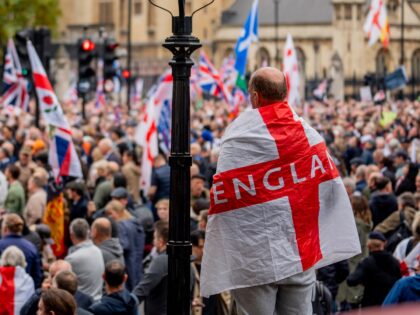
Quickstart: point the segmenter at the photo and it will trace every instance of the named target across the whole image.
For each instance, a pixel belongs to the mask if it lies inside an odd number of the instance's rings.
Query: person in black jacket
[[[391,184],[390,179],[384,176],[381,176],[376,179],[375,185],[377,189],[371,196],[369,203],[369,207],[372,213],[373,228],[380,223],[389,216],[389,215],[398,210],[398,203],[396,197],[392,193],[392,188]]]
[[[349,286],[355,286],[361,284],[365,287],[364,295],[362,301],[362,307],[381,305],[390,290],[396,281],[401,278],[401,273],[398,260],[397,260],[389,253],[384,250],[386,241],[385,237],[382,233],[374,231],[369,234],[368,247],[370,251],[370,255],[360,262],[353,273],[346,279]]]
[[[136,297],[127,290],[124,287],[128,277],[125,271],[125,267],[119,260],[114,260],[107,263],[105,270],[104,276],[106,295],[103,296],[99,302],[93,304],[89,309],[89,311],[96,315],[138,315],[137,305],[138,307],[138,301]]]

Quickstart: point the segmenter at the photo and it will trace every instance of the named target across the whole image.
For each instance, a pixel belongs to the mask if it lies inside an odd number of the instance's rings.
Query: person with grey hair
[[[343,183],[345,187],[347,193],[350,198],[354,193],[356,189],[356,184],[354,180],[350,177],[347,177],[343,178]]]
[[[102,294],[102,290],[103,284],[102,275],[104,271],[104,262],[100,249],[93,244],[92,240],[89,239],[89,223],[84,219],[74,219],[70,225],[70,236],[73,246],[69,248],[69,253],[65,259],[66,261],[70,263],[74,272],[77,276],[79,281],[79,290],[84,293],[92,296],[95,300],[99,300]]]
[[[355,175],[356,183],[356,191],[362,193],[366,186],[367,186],[366,175],[366,165],[359,165],[356,169]]]
[[[22,307],[26,300],[30,298],[34,292],[34,282],[30,275],[26,273],[25,269],[26,267],[26,261],[24,253],[17,247],[12,245],[6,248],[3,252],[0,259],[0,314],[9,314],[7,310],[13,309],[15,314],[19,314]]]

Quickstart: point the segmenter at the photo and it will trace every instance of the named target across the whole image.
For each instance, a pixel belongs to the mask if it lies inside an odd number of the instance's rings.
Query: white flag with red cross
[[[284,51],[283,61],[284,63],[284,68],[283,70],[288,79],[289,85],[288,98],[288,102],[293,106],[297,106],[300,100],[299,89],[300,82],[299,75],[298,61],[291,34],[288,34]]]
[[[150,96],[142,115],[141,119],[136,131],[136,142],[143,148],[142,159],[141,180],[140,185],[143,191],[147,192],[151,184],[152,171],[154,158],[158,155],[158,133],[157,129],[162,107],[165,101],[172,102],[172,96],[173,78],[170,70],[166,70],[160,78],[156,88]]]
[[[386,4],[384,0],[372,0],[369,10],[369,12],[364,25],[364,30],[368,37],[369,41],[369,46],[375,44],[379,38],[384,48],[388,47],[390,36],[390,31],[388,19],[387,14]]]
[[[314,267],[317,268],[350,258],[360,252],[360,246],[351,205],[342,181],[322,137],[291,109],[286,101],[242,113],[227,130],[223,139],[216,173],[213,182],[201,277],[201,295],[206,297],[227,290],[266,284],[278,281]]]

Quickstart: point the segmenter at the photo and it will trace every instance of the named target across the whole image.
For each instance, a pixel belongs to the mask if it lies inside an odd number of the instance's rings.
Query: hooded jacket
[[[104,259],[104,264],[106,265],[109,261],[113,260],[117,260],[124,264],[124,256],[123,249],[118,238],[111,238],[109,239],[104,241],[98,245],[98,247],[101,251]]]
[[[108,295],[104,295],[100,301],[92,305],[89,309],[89,311],[96,315],[138,315],[137,308],[138,302],[134,295],[124,289],[124,290],[114,293]]]
[[[392,194],[386,194],[378,192],[373,194],[369,203],[369,207],[372,213],[372,219],[374,227],[384,221],[389,215],[398,210],[398,205],[396,197]]]
[[[145,239],[145,236],[142,225],[138,221],[134,219],[124,220],[117,222],[118,226],[118,237],[124,253],[124,259],[128,276],[126,288],[131,291],[139,283],[143,276],[143,268],[142,264]]]

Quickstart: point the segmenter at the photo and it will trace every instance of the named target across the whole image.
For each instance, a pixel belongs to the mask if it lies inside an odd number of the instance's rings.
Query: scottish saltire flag
[[[228,127],[223,138],[216,172],[213,181],[201,276],[201,296],[205,297],[231,289],[262,285],[281,280],[314,267],[317,268],[350,258],[361,252],[351,204],[337,169],[329,154],[323,138],[301,118],[297,116],[286,101],[244,112]]]
[[[35,88],[40,106],[40,110],[44,118],[50,129],[49,163],[52,168],[56,180],[61,176],[83,177],[80,162],[75,149],[72,139],[70,126],[64,114],[47,76],[40,60],[31,42],[27,42],[28,53],[31,64]]]
[[[19,266],[0,266],[0,314],[15,315],[19,315],[22,307],[35,292],[34,282],[30,275],[26,273],[25,269]]]
[[[3,89],[2,94],[0,98],[0,102],[4,107],[11,106],[18,108],[22,110],[26,111],[28,107],[30,97],[27,88],[27,80],[23,77],[20,63],[13,40],[9,39],[5,56],[5,62],[3,76]]]
[[[172,101],[172,96],[173,78],[170,70],[168,70],[160,77],[156,86],[150,94],[149,98],[143,112],[138,126],[136,132],[136,143],[143,147],[141,178],[141,187],[146,193],[150,186],[154,158],[158,155],[158,135],[157,128],[164,103],[168,100],[171,105]]]
[[[166,154],[170,154],[171,136],[171,100],[169,99],[165,99],[162,106],[159,122],[158,125],[158,130],[159,146],[162,151]]]
[[[384,0],[372,0],[367,18],[364,25],[364,30],[368,37],[369,41],[369,46],[375,44],[379,38],[384,48],[387,48],[389,43],[390,37],[390,29],[387,14],[386,4]]]
[[[247,19],[244,25],[244,28],[235,48],[235,53],[236,57],[235,68],[237,72],[237,80],[236,85],[246,91],[247,87],[245,78],[248,50],[252,42],[258,41],[258,0],[254,0],[254,1]]]
[[[283,70],[287,78],[288,84],[288,100],[289,104],[293,106],[297,106],[300,100],[299,89],[300,83],[298,61],[296,51],[294,47],[293,40],[291,34],[288,33],[286,43],[284,50],[283,59]]]
[[[223,98],[226,102],[231,103],[231,97],[230,93],[226,88],[217,69],[214,66],[207,56],[204,51],[201,51],[199,58],[199,84],[202,90],[206,93],[217,98]]]

